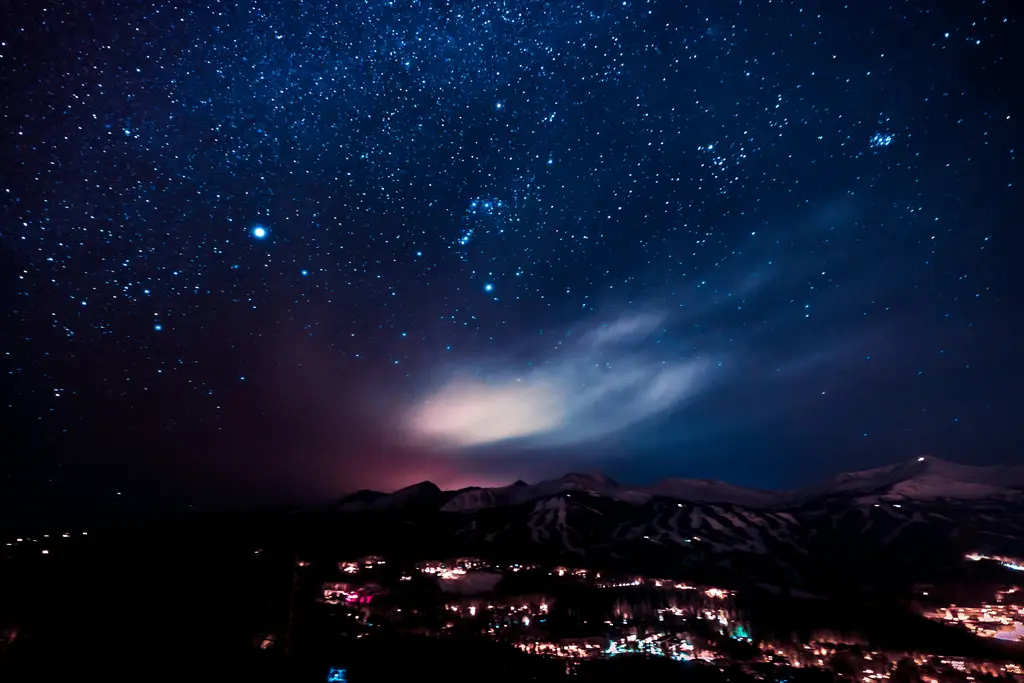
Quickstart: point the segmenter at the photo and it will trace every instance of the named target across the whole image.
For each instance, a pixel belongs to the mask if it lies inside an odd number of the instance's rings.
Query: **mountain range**
[[[925,456],[879,468],[841,475],[819,485],[787,491],[764,491],[704,479],[667,479],[648,486],[624,486],[599,473],[575,473],[536,483],[445,491],[427,481],[392,493],[362,491],[341,499],[331,507],[345,518],[357,518],[372,551],[389,551],[398,548],[420,553],[460,553],[562,562],[570,565],[609,566],[687,576],[719,583],[754,583],[768,588],[784,586],[819,592],[876,589],[882,584],[899,585],[963,573],[966,553],[1022,557],[1024,548],[1024,466],[980,467],[956,464]]]
[[[600,473],[572,473],[532,485],[519,481],[507,486],[489,488],[471,487],[453,491],[444,491],[430,482],[422,482],[391,493],[363,490],[339,500],[339,510],[378,510],[399,507],[425,498],[445,499],[439,510],[446,512],[471,512],[487,508],[516,505],[558,494],[584,491],[628,503],[643,504],[658,498],[676,499],[696,503],[719,503],[761,509],[797,507],[815,499],[839,496],[854,496],[859,504],[897,503],[901,500],[983,499],[987,498],[1014,499],[1024,493],[1024,466],[972,466],[956,464],[928,456],[921,456],[896,464],[858,472],[840,474],[828,482],[799,489],[772,491],[743,487],[712,479],[668,478],[648,486],[631,486],[621,485]]]

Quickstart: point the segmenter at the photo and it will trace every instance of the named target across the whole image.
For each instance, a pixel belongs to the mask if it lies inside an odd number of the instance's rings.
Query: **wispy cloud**
[[[619,317],[585,331],[575,342],[565,341],[546,357],[519,369],[504,367],[498,359],[485,359],[455,370],[438,388],[413,406],[407,416],[407,426],[414,438],[455,447],[471,447],[515,440],[544,445],[581,443],[617,432],[673,408],[694,395],[702,386],[704,362],[696,359],[678,359],[650,338],[667,319],[664,315],[649,313]]]
[[[843,199],[824,202],[820,211],[792,225],[782,236],[768,241],[751,229],[748,239],[715,269],[700,274],[678,278],[638,300],[607,303],[611,313],[592,323],[570,325],[560,334],[545,330],[546,349],[522,348],[534,342],[511,336],[511,346],[498,346],[493,353],[457,364],[431,385],[431,390],[407,407],[400,422],[416,447],[436,446],[460,452],[508,454],[512,445],[554,447],[587,444],[587,451],[632,427],[662,424],[656,418],[673,414],[672,424],[656,438],[681,439],[688,432],[732,433],[800,409],[825,395],[833,396],[838,374],[879,346],[876,340],[892,322],[864,323],[868,303],[883,296],[893,276],[878,277],[880,256],[866,251],[852,231],[837,229],[857,219],[857,203]],[[824,234],[831,252],[826,266],[818,259],[781,258],[781,244],[797,250],[821,248]],[[676,415],[678,407],[693,403],[693,411]],[[477,448],[502,443],[499,449]]]

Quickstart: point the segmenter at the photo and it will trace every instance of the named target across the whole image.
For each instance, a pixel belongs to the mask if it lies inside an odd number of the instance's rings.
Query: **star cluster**
[[[618,434],[609,462],[676,474],[762,462],[763,485],[790,483],[776,471],[831,451],[849,459],[903,457],[910,450],[975,449],[1004,437],[1014,398],[1010,312],[1021,302],[1009,252],[1020,242],[1010,221],[1019,214],[1017,67],[1010,48],[1021,24],[1012,2],[977,1],[946,6],[899,1],[865,3],[469,0],[252,2],[164,5],[112,0],[95,4],[15,3],[0,39],[0,118],[7,157],[2,175],[2,291],[6,322],[0,357],[12,461],[10,479],[58,487],[102,465],[120,472],[177,472],[182,479],[239,479],[242,468],[341,486],[372,483],[392,469],[414,476],[479,460],[473,446],[547,435],[542,444],[569,459],[570,445]],[[639,318],[659,322],[623,347],[580,342]],[[443,447],[423,435],[450,437]]]

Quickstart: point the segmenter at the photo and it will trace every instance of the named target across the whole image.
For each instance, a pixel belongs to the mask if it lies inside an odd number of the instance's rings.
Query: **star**
[[[733,476],[711,456],[728,440],[741,484],[796,485],[804,463],[819,457],[837,472],[858,470],[857,458],[915,458],[924,452],[1015,453],[1024,429],[1012,422],[1024,358],[1013,349],[1020,295],[1013,263],[1022,237],[1000,227],[1017,211],[1021,136],[1011,105],[1013,65],[1001,51],[1020,27],[993,2],[968,3],[890,31],[891,14],[823,3],[811,13],[784,3],[604,3],[485,0],[454,8],[445,0],[304,3],[297,13],[278,3],[247,3],[245,11],[135,12],[123,1],[86,17],[73,4],[13,0],[17,39],[5,39],[7,63],[31,65],[18,79],[18,97],[0,98],[5,142],[3,307],[12,314],[0,353],[4,420],[29,463],[32,443],[49,444],[39,469],[56,472],[101,416],[119,415],[116,451],[135,452],[141,435],[171,443],[163,457],[195,451],[198,476],[243,466],[222,449],[273,451],[268,485],[392,486],[399,469],[434,477],[426,456],[362,467],[361,453],[382,453],[409,415],[439,392],[455,408],[436,415],[452,427],[514,437],[498,449],[541,448],[569,471],[574,448],[598,442],[618,472],[635,480],[692,473]],[[299,453],[313,444],[340,444],[319,472],[297,466]],[[478,467],[472,451],[454,447],[440,455],[454,470]],[[251,429],[253,405],[275,448],[264,448]],[[330,419],[290,419],[312,405],[329,406]],[[836,27],[873,40],[832,44]],[[412,453],[435,452],[430,440],[406,444]],[[778,434],[807,453],[784,452]]]

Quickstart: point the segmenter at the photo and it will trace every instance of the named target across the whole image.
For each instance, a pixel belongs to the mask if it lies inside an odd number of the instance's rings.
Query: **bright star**
[[[266,237],[269,231],[264,227],[260,225],[256,225],[252,230],[252,235],[258,239],[262,239]]]
[[[487,292],[492,292],[494,288],[493,284],[487,283],[489,284],[485,284],[484,289]]]
[[[161,324],[155,324],[154,326],[154,330],[158,332],[162,331],[163,327]]]

